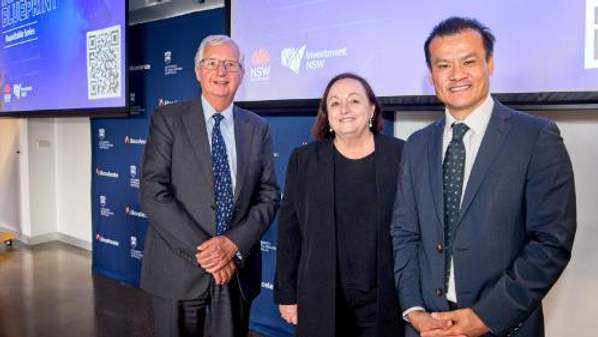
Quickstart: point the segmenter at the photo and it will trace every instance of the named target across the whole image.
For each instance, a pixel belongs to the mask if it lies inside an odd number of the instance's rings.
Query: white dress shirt
[[[494,101],[489,94],[482,105],[470,113],[465,119],[460,121],[456,119],[445,109],[445,123],[443,135],[443,140],[442,157],[443,161],[449,144],[452,138],[452,123],[465,123],[469,128],[463,138],[466,156],[465,161],[464,171],[463,190],[461,194],[461,203],[463,200],[469,178],[471,172],[487,127],[490,120],[494,105]],[[454,273],[454,265],[451,257],[450,266],[450,273],[448,283],[448,288],[446,294],[446,299],[451,302],[458,303],[455,284]],[[403,318],[406,320],[407,315],[411,312],[417,310],[425,311],[426,309],[418,306],[409,308],[403,312]]]

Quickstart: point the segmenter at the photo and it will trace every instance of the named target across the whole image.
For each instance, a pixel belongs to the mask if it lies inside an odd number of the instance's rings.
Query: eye
[[[338,101],[332,101],[328,103],[328,107],[331,108],[336,107],[340,104],[339,103]]]
[[[476,61],[475,59],[469,59],[465,61],[464,64],[467,65],[473,65],[477,62]]]
[[[436,68],[440,70],[444,70],[449,68],[449,65],[446,63],[438,63],[437,65],[436,63]]]
[[[362,101],[358,100],[360,99],[354,98],[349,101],[353,104],[358,104]]]
[[[234,61],[225,61],[225,65],[226,69],[231,70],[229,71],[234,71],[238,70],[239,65],[240,64]]]

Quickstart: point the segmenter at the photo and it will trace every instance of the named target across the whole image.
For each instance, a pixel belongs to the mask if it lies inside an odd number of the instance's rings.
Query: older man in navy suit
[[[553,122],[510,109],[489,95],[489,81],[494,69],[493,49],[494,37],[487,27],[472,19],[452,17],[435,26],[425,44],[426,59],[437,96],[446,105],[445,117],[412,135],[404,147],[398,191],[391,227],[395,262],[395,279],[404,318],[412,324],[407,326],[406,336],[520,336],[533,337],[544,336],[543,316],[541,301],[556,281],[569,261],[576,227],[576,212],[573,174],[570,160],[557,127]]]
[[[195,59],[195,71],[202,90],[201,96],[192,100],[165,106],[152,114],[150,133],[145,149],[141,185],[141,200],[143,208],[148,214],[150,224],[146,237],[141,284],[142,288],[151,294],[157,336],[198,336],[247,337],[251,302],[260,291],[261,265],[260,238],[272,221],[279,204],[280,196],[273,165],[271,130],[266,121],[253,113],[235,106],[232,101],[243,77],[242,56],[236,43],[227,36],[207,36],[199,46]]]

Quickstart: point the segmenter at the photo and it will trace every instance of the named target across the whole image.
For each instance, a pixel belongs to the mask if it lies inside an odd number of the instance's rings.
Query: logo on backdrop
[[[139,65],[133,65],[129,66],[129,70],[130,72],[141,71],[151,70],[151,64],[143,64]]]
[[[303,60],[304,59],[305,71],[315,71],[324,69],[327,63],[328,59],[348,56],[348,48],[344,47],[333,49],[324,49],[316,51],[306,51],[306,45],[304,45],[300,48],[286,48],[281,50],[281,64],[297,74],[299,74]]]
[[[98,148],[102,150],[107,150],[111,149],[114,145],[108,140],[107,139],[107,133],[105,129],[103,128],[99,128],[98,131]]]
[[[27,97],[29,93],[33,90],[33,86],[25,86],[20,83],[16,84],[13,84],[13,93],[17,100]]]
[[[96,240],[103,243],[113,246],[117,247],[120,245],[118,241],[116,240],[111,239],[107,238],[102,235],[98,233],[96,235]]]
[[[105,171],[101,169],[97,168],[96,167],[95,173],[96,171],[96,175],[109,178],[118,179],[119,177],[119,173],[115,171]]]
[[[270,63],[270,56],[266,49],[261,48],[256,50],[252,53],[250,64],[251,63],[249,70],[249,80],[253,82],[261,81],[265,81],[269,80],[270,70],[271,70]]]
[[[271,282],[263,281],[261,283],[261,287],[265,289],[272,290],[273,290],[273,284]]]
[[[125,209],[125,213],[130,216],[146,219],[147,219],[147,215],[144,212],[136,210],[128,206],[126,206]]]
[[[301,46],[303,47],[297,48],[288,48],[282,49],[281,54],[281,65],[291,70],[297,74],[299,73],[301,67],[301,63],[306,49],[306,45]]]
[[[261,252],[266,253],[273,251],[276,251],[276,246],[271,243],[273,242],[262,240],[260,242]]]
[[[105,195],[100,195],[99,198],[100,211],[100,215],[104,217],[110,217],[114,215],[114,214],[110,208],[108,207],[107,198]]]
[[[140,145],[145,145],[146,143],[146,139],[140,138],[135,138],[127,136],[124,137],[124,142],[125,144]]]
[[[3,87],[4,97],[4,103],[10,103],[12,98],[11,93],[11,88],[10,84],[6,83]]]
[[[175,100],[170,100],[162,98],[159,98],[158,102],[158,106],[161,107],[163,107],[167,105],[173,104],[178,102],[178,100],[174,99]]]
[[[183,70],[183,67],[175,63],[173,63],[173,52],[171,51],[165,51],[164,54],[164,74],[165,76],[174,75]]]
[[[139,260],[143,258],[143,253],[142,251],[137,249],[138,243],[137,237],[135,236],[131,236],[130,239],[130,257],[135,259]]]
[[[140,184],[140,180],[137,176],[137,167],[134,165],[130,165],[130,187],[137,188],[139,188]]]

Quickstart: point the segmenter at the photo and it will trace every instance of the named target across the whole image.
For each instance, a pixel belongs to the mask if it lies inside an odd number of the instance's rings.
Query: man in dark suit
[[[475,20],[452,17],[436,26],[425,43],[426,59],[437,96],[445,105],[445,117],[412,135],[405,145],[391,229],[395,262],[395,278],[403,316],[408,322],[406,336],[517,336],[535,337],[544,336],[542,300],[569,262],[576,226],[576,212],[573,174],[570,160],[557,127],[553,122],[507,108],[489,95],[489,79],[494,69],[493,49],[494,37],[488,29]]]
[[[259,292],[261,284],[261,256],[259,240],[272,221],[280,201],[280,194],[274,171],[270,125],[257,115],[233,105],[234,96],[243,76],[242,58],[237,43],[225,36],[208,36],[201,43],[195,58],[195,71],[202,90],[201,98],[165,106],[154,112],[144,155],[141,185],[141,205],[148,214],[150,224],[146,237],[141,285],[152,297],[157,336],[192,336],[247,337],[250,304]]]

